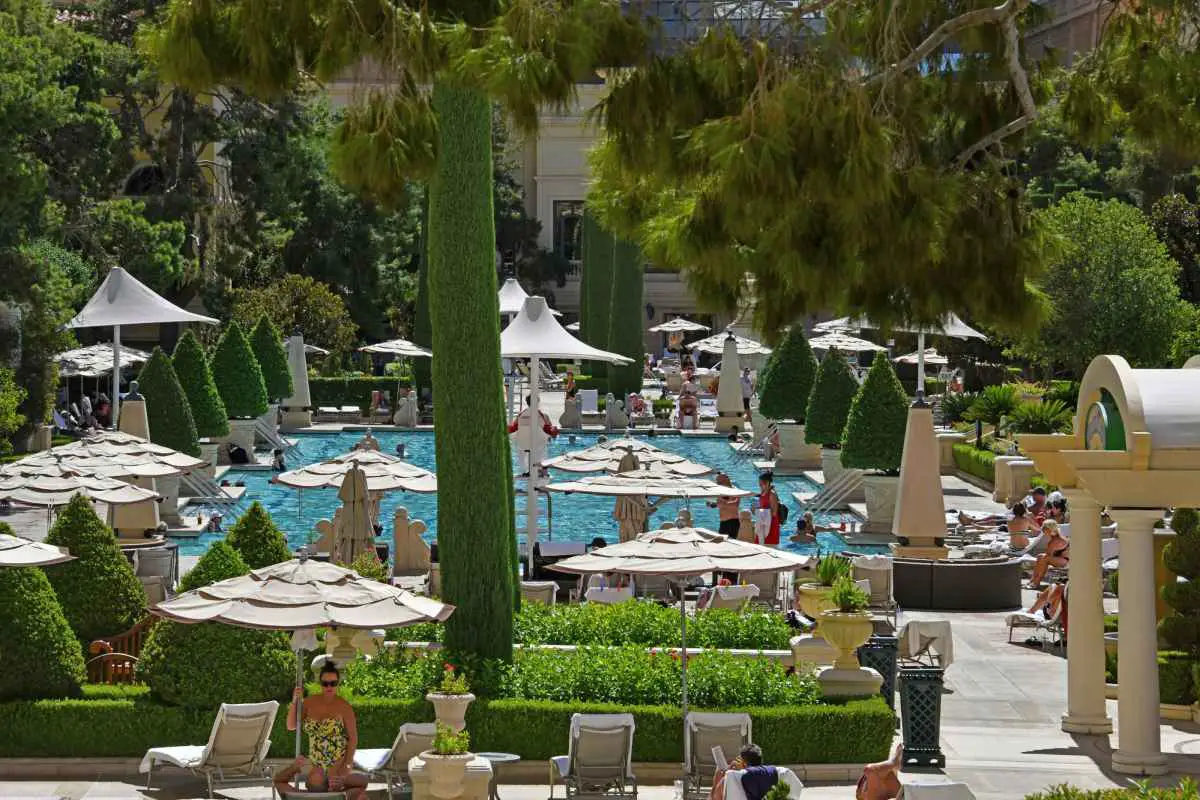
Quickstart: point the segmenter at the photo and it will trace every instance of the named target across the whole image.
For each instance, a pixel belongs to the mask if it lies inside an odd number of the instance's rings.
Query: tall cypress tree
[[[292,385],[290,370],[286,354],[282,345],[282,337],[278,329],[267,315],[263,314],[258,320],[250,335],[251,346],[258,361],[262,372],[269,401],[278,401],[291,395]]]
[[[200,344],[189,329],[183,333],[176,345],[171,362],[190,406],[198,437],[221,437],[229,434],[228,415],[215,384],[207,359]]]
[[[642,331],[643,281],[643,259],[637,246],[625,240],[617,240],[613,249],[613,265],[611,285],[608,349],[631,359],[631,363],[624,365],[608,364],[608,390],[619,398],[641,390],[643,369],[644,343]]]
[[[610,330],[610,312],[612,304],[612,290],[615,241],[613,235],[596,223],[585,234],[591,233],[591,242],[584,252],[588,260],[583,267],[585,273],[591,273],[588,283],[587,317],[580,327],[585,341],[594,347],[607,350]]]
[[[429,303],[428,270],[429,263],[428,250],[429,196],[427,188],[422,195],[422,212],[421,239],[418,258],[418,286],[414,320],[412,342],[427,349],[432,349],[432,336]],[[413,359],[413,379],[419,398],[421,390],[428,389],[432,392],[432,367],[429,359],[425,358]]]
[[[200,455],[197,431],[189,403],[171,361],[159,347],[155,348],[138,375],[139,389],[144,396],[151,440],[155,443],[195,457]]]

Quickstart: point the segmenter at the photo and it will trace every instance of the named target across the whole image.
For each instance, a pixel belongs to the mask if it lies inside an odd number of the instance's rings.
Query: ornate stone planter
[[[869,612],[844,612],[833,610],[826,610],[820,614],[820,624],[825,639],[838,650],[838,655],[834,662],[834,667],[840,669],[859,669],[860,665],[856,650],[868,641],[874,629]]]
[[[776,470],[798,472],[803,470],[819,468],[821,462],[820,449],[818,445],[808,444],[805,440],[805,425],[787,422],[777,422],[777,427],[779,434],[780,453],[776,459]]]
[[[255,431],[256,419],[229,419],[230,433],[222,440],[241,447],[253,458],[256,436]]]
[[[429,791],[434,797],[452,800],[464,794],[464,780],[468,766],[476,757],[471,753],[441,755],[429,750],[420,754],[430,778]]]
[[[474,694],[446,694],[431,692],[426,695],[426,699],[434,705],[436,720],[450,727],[460,733],[466,726],[465,715],[468,707],[476,698]]]
[[[819,624],[823,613],[833,607],[829,597],[833,587],[813,583],[811,584],[799,584],[796,588],[800,609],[805,615]]]
[[[218,456],[220,444],[212,441],[206,442],[201,441],[199,445],[201,452],[200,457],[208,463],[199,469],[211,478],[215,476],[215,470],[218,464]]]
[[[841,449],[835,449],[821,448],[821,465],[824,477],[824,484],[826,489],[850,473],[858,473],[861,477],[862,471],[844,467],[841,463]],[[857,487],[844,494],[841,501],[845,504],[864,502],[865,498],[863,486],[861,481]]]
[[[867,517],[862,529],[865,533],[892,533],[898,489],[898,477],[891,476],[866,474],[863,478],[863,484]]]

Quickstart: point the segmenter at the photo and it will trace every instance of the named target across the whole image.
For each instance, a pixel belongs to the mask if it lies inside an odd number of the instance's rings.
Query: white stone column
[[[1167,772],[1165,755],[1161,751],[1159,720],[1159,680],[1157,666],[1157,641],[1153,525],[1161,516],[1161,510],[1135,509],[1113,509],[1109,513],[1117,523],[1120,542],[1120,581],[1118,659],[1119,698],[1118,703],[1118,747],[1112,758],[1112,767],[1116,772],[1139,775],[1157,775]],[[1072,547],[1072,563],[1079,556]]]
[[[1103,643],[1103,610],[1100,536],[1100,506],[1086,490],[1065,487],[1062,491],[1068,502],[1071,515],[1071,554],[1069,574],[1068,698],[1067,711],[1062,718],[1062,729],[1067,732],[1086,734],[1110,734],[1113,729],[1111,719],[1107,716],[1105,698],[1105,663]]]

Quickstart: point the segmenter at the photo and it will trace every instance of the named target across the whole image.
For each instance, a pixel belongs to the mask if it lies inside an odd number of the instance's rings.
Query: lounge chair
[[[145,548],[134,551],[133,562],[135,575],[140,578],[161,578],[169,594],[173,590],[178,578],[178,550],[174,546]]]
[[[1021,628],[1032,629],[1036,632],[1045,632],[1050,635],[1052,643],[1060,647],[1064,640],[1064,631],[1062,621],[1062,613],[1067,604],[1066,589],[1064,588],[1064,596],[1053,615],[1048,617],[1041,613],[1031,613],[1024,611],[1011,612],[1006,618],[1008,629],[1008,642],[1012,643],[1015,629]]]
[[[740,612],[744,611],[759,594],[759,589],[758,585],[747,584],[749,585],[717,586],[710,590],[702,591],[698,604],[701,609],[725,609]]]
[[[389,748],[358,750],[354,758],[354,766],[367,774],[371,778],[383,778],[386,782],[388,799],[392,800],[394,787],[399,789],[408,777],[408,767],[410,759],[431,748],[435,732],[435,723],[404,723],[400,728],[393,745]]]
[[[897,626],[898,608],[893,595],[893,560],[886,556],[857,556],[852,559],[852,576],[856,581],[863,580],[868,581],[869,606],[868,610],[883,617],[893,629]]]
[[[782,610],[782,602],[780,596],[780,572],[749,572],[739,574],[742,583],[755,586],[760,590],[754,604],[757,605],[765,605],[772,610]]]
[[[631,585],[623,587],[594,587],[586,589],[584,596],[584,601],[602,604],[616,604],[635,601],[634,587]]]
[[[744,771],[730,771],[726,773],[724,785],[724,800],[747,800],[741,781]],[[803,784],[790,768],[775,766],[779,782],[787,784],[790,789],[790,796],[794,798],[800,797],[803,789]]]
[[[187,745],[152,748],[146,752],[138,770],[147,774],[146,790],[150,788],[153,769],[156,764],[171,764],[206,777],[209,798],[213,797],[214,782],[272,780],[265,761],[271,742],[270,737],[279,706],[277,701],[249,704],[222,704],[215,719],[208,743],[202,746]]]
[[[743,747],[751,742],[752,723],[749,713],[736,713],[689,712],[685,720],[683,794],[684,800],[703,797],[710,791],[716,766],[712,753],[713,747],[720,746],[728,759],[735,757]]]
[[[553,581],[521,581],[520,588],[522,601],[539,603],[554,606],[559,586]]]
[[[632,745],[635,726],[633,715],[628,713],[606,714],[576,714],[572,716],[569,737],[568,755],[552,757],[550,761],[550,799],[554,799],[554,786],[561,783],[565,788],[567,798],[582,797],[637,797],[637,783],[632,771]]]

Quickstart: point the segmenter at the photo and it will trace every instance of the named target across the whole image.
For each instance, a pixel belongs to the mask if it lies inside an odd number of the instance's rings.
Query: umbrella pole
[[[121,342],[119,325],[113,325],[113,373],[112,378],[111,419],[113,429],[119,430],[119,406],[120,356]]]
[[[302,740],[303,686],[303,651],[297,650],[296,655],[297,659],[296,686],[301,689],[300,695],[295,702],[296,716],[295,756],[298,760],[301,756]],[[295,776],[295,787],[299,792],[301,777],[299,769]]]
[[[916,391],[916,404],[920,405],[924,405],[924,392],[925,376],[924,369],[925,347],[925,336],[924,332],[917,332],[917,368]]]
[[[688,711],[687,676],[687,667],[688,659],[686,634],[687,622],[684,583],[679,581],[678,586],[680,597],[681,651],[681,706],[686,730],[686,718]]]
[[[531,580],[534,573],[534,548],[537,538],[537,497],[538,475],[542,459],[541,446],[542,428],[539,404],[539,386],[540,358],[532,355],[529,362],[529,422],[530,446],[528,462],[528,476],[526,506],[526,536],[528,552],[529,572]]]

